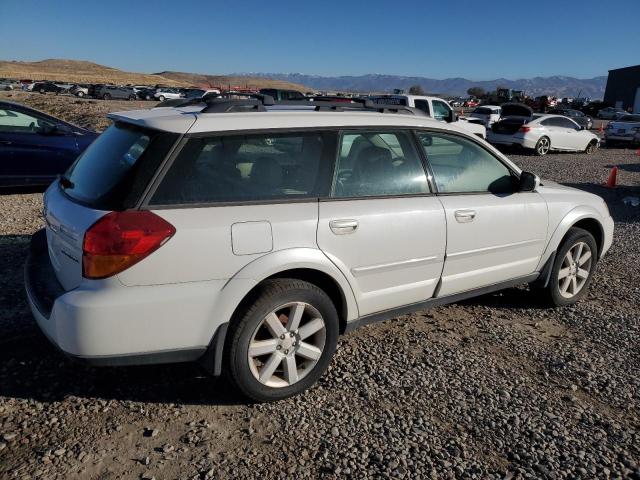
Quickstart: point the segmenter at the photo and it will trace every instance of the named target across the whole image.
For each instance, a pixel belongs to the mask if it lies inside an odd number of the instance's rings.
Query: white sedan
[[[485,126],[485,127],[489,128],[492,124],[500,120],[501,116],[501,107],[494,105],[485,105],[475,108],[470,115],[471,118],[476,118],[482,120]]]
[[[508,117],[494,124],[487,132],[487,139],[491,144],[512,145],[534,150],[536,155],[541,156],[552,150],[569,151],[580,151],[588,154],[592,153],[598,148],[600,140],[598,136],[591,132],[584,129],[571,119],[558,115],[548,115],[534,114],[529,117]]]

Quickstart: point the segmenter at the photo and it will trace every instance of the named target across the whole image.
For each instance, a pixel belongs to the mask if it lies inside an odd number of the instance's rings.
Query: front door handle
[[[460,210],[456,210],[454,214],[455,217],[457,222],[462,223],[468,223],[473,221],[476,215],[476,211],[469,209],[462,209]]]
[[[358,226],[358,221],[353,219],[338,219],[336,220],[330,220],[329,225],[331,230],[334,234],[339,235],[349,234],[355,232]]]

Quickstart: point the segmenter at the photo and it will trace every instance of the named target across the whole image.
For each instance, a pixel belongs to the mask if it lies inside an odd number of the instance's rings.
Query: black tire
[[[548,285],[541,292],[544,298],[551,306],[565,306],[573,304],[579,301],[586,296],[594,273],[596,269],[598,253],[597,244],[592,234],[587,231],[573,226],[568,232],[561,244],[557,252],[551,272]],[[559,276],[565,257],[570,250],[580,242],[587,244],[591,252],[591,261],[588,271],[588,277],[579,291],[570,298],[563,296],[560,290],[560,281]]]
[[[84,92],[80,91],[78,91],[76,95],[77,95],[77,97],[81,98],[85,96]]]
[[[161,96],[158,97],[158,99],[161,103],[162,102],[165,100],[165,97],[161,95]]]
[[[598,145],[596,141],[591,141],[587,146],[585,150],[585,153],[588,155],[595,153],[598,147]]]
[[[534,152],[536,156],[543,156],[547,154],[550,150],[551,148],[551,142],[549,138],[545,136],[544,136],[539,139],[534,148]]]
[[[312,284],[298,279],[274,279],[263,282],[259,289],[244,305],[244,311],[231,323],[227,337],[225,353],[226,372],[240,392],[251,399],[262,402],[276,401],[296,395],[311,387],[321,376],[328,366],[335,352],[339,331],[339,320],[334,304],[324,291]],[[273,387],[261,383],[252,372],[248,356],[250,342],[267,314],[290,302],[304,302],[318,311],[324,321],[325,335],[321,356],[315,365],[297,382],[287,386]]]
[[[45,94],[46,92],[47,91],[43,88],[42,87],[39,91],[41,94]]]
[[[103,100],[109,100],[111,99],[111,95],[108,93],[106,93],[102,96]]]
[[[133,101],[136,100],[136,96],[134,95],[130,95],[128,98],[129,101]]]

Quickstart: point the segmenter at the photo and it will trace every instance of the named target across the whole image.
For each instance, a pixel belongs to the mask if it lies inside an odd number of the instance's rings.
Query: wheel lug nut
[[[281,350],[282,346],[281,348],[281,345],[277,345],[276,349],[279,350]]]
[[[292,331],[290,334],[290,337],[294,337],[294,333]]]
[[[280,337],[280,339],[284,339],[285,337],[285,336],[283,333]]]
[[[289,350],[285,350],[284,353],[287,354],[289,353]]]

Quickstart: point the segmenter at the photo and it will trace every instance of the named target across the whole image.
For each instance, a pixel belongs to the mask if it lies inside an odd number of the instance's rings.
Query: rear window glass
[[[159,165],[177,139],[178,135],[170,133],[136,127],[121,123],[116,123],[103,132],[78,158],[65,175],[69,181],[62,184],[66,194],[72,198],[96,208],[115,210],[125,209],[134,206]]]
[[[187,142],[173,163],[150,201],[152,205],[197,204],[223,202],[264,201],[316,197],[328,194],[330,179],[331,162],[322,160],[335,152],[335,135],[331,133],[311,133],[264,134],[200,137],[192,138]]]
[[[488,115],[490,115],[494,112],[491,109],[483,107],[478,107],[480,108],[476,108],[472,113]]]

